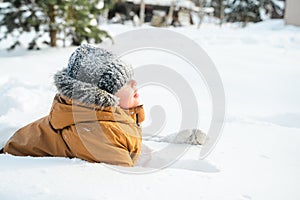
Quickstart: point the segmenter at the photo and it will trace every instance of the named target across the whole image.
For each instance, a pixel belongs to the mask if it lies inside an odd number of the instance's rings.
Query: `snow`
[[[144,2],[145,4],[156,5],[164,5],[166,6],[171,5],[172,1],[170,0],[165,0],[161,1],[155,0],[145,0]],[[135,4],[137,4],[141,3],[141,0],[127,0],[127,2],[131,2]]]
[[[256,199],[300,199],[299,187],[300,183],[300,159],[299,155],[300,137],[300,92],[298,88],[300,84],[300,27],[284,25],[283,20],[269,20],[240,29],[236,24],[226,24],[221,27],[205,22],[199,30],[194,26],[169,29],[185,35],[200,44],[214,62],[221,76],[225,89],[227,108],[226,119],[221,138],[212,153],[202,161],[198,158],[201,147],[192,145],[176,163],[163,169],[155,169],[146,173],[141,173],[145,167],[135,167],[129,170],[138,174],[130,173],[121,167],[114,167],[106,164],[90,163],[78,159],[17,157],[0,154],[0,199],[135,199],[139,198],[148,199],[237,199],[241,200]],[[48,48],[33,52],[20,48],[15,52],[6,53],[2,44],[0,54],[1,64],[0,73],[0,147],[2,147],[15,130],[47,114],[56,91],[53,85],[52,75],[66,65],[69,57],[75,47],[52,49]],[[210,104],[208,94],[204,91],[196,95],[203,97],[200,107],[204,112],[200,118],[204,122],[199,128],[206,130],[210,121]],[[161,95],[161,103],[170,113],[174,113],[173,107],[179,106],[176,99],[166,101],[172,94],[156,88],[156,92]],[[146,88],[140,92],[146,107],[146,115],[150,116],[151,107],[159,102],[149,95],[151,88]],[[126,31],[138,29],[129,25],[101,25],[113,36]],[[177,128],[173,123],[181,119],[171,115],[165,126],[165,134]],[[163,147],[164,143],[145,141],[147,145],[155,149]],[[173,65],[175,69],[184,72],[177,61]],[[150,123],[148,118],[145,125]],[[154,51],[147,54],[153,55]],[[159,58],[158,62],[164,60]]]
[[[173,4],[175,4],[181,7],[189,9],[193,9],[195,6],[195,5],[192,1],[184,0],[175,1],[171,0],[144,0],[144,3],[147,5],[154,5],[169,6]],[[141,0],[128,0],[125,2],[131,2],[135,4],[140,4],[141,2]]]

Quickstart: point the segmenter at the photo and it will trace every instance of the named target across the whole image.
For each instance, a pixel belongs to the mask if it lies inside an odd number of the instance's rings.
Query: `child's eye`
[[[137,85],[137,82],[134,80],[129,81],[131,82],[131,86],[134,87],[138,86]]]

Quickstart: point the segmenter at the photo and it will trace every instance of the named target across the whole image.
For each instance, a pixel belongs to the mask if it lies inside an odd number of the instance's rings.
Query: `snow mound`
[[[18,157],[0,154],[0,200],[15,199],[52,199],[135,199],[140,198],[147,199],[206,199],[210,200],[217,199],[227,200],[238,199],[244,200],[249,199],[263,200],[300,199],[299,187],[300,173],[299,145],[300,141],[300,94],[299,90],[300,64],[300,27],[286,26],[282,20],[270,20],[252,25],[242,29],[228,23],[221,27],[211,24],[203,24],[199,30],[193,26],[169,29],[184,34],[202,46],[215,63],[224,84],[227,106],[227,117],[222,136],[214,151],[204,160],[199,160],[200,146],[193,146],[163,169],[157,168],[162,160],[168,160],[168,154],[153,156],[152,162],[129,169],[97,163],[89,163],[78,159]],[[48,114],[56,90],[52,86],[52,75],[64,66],[75,47],[63,49],[46,49],[39,52],[29,52],[19,49],[18,53],[0,52],[1,61],[0,78],[0,149],[17,129],[30,122]],[[120,25],[102,25],[113,35],[129,30],[134,30],[136,27]],[[143,142],[156,152],[165,147],[166,143],[149,141]],[[167,111],[174,115],[174,110]]]

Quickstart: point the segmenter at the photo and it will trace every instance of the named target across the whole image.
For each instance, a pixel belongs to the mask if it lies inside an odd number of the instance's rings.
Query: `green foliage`
[[[49,40],[44,42],[52,46],[56,46],[56,40],[62,40],[64,43],[66,39],[72,41],[72,45],[80,45],[83,41],[99,43],[106,37],[110,38],[108,33],[100,29],[97,22],[98,16],[102,13],[104,9],[113,2],[109,0],[32,0],[4,0],[0,5],[0,17],[3,17],[0,23],[1,28],[4,28],[0,40],[6,39],[8,36],[12,36],[15,40],[9,49],[12,49],[20,44],[20,38],[24,33],[29,32],[35,33],[29,44],[29,49],[37,49],[37,40],[45,34],[49,34]],[[104,1],[104,7],[100,5]]]
[[[286,0],[210,0],[208,6],[212,6],[215,10],[214,11],[214,15],[220,19],[222,15],[226,18],[224,20],[228,22],[243,22],[245,26],[246,22],[257,22],[262,20],[262,14],[268,15],[272,18],[283,18],[283,13],[284,7],[278,6]],[[223,15],[222,14],[223,11]]]
[[[227,18],[226,18],[228,22],[242,22],[246,23],[251,21],[252,22],[256,22],[261,21],[260,10],[259,12],[260,6],[260,1],[258,0],[233,0],[231,4],[228,5],[229,9],[229,11],[227,14]]]

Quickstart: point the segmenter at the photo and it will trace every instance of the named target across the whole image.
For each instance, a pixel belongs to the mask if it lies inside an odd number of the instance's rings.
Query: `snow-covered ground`
[[[139,199],[226,199],[231,200],[262,199],[300,199],[300,159],[299,155],[300,147],[300,84],[300,27],[286,26],[282,20],[270,20],[256,24],[252,24],[243,29],[230,24],[222,27],[206,23],[199,30],[194,27],[168,28],[185,35],[201,45],[215,63],[224,84],[226,99],[226,118],[222,136],[216,147],[208,157],[203,160],[198,159],[201,147],[193,146],[176,162],[167,168],[144,174],[123,173],[104,164],[90,163],[78,159],[17,157],[0,154],[0,199]],[[56,71],[66,66],[70,54],[76,47],[47,49],[35,52],[28,52],[21,49],[15,52],[8,53],[1,49],[0,54],[1,63],[0,72],[0,146],[1,148],[15,130],[32,121],[48,113],[55,93],[52,77]],[[113,35],[136,28],[126,25],[102,25]],[[138,167],[131,169],[139,171]],[[150,142],[145,143],[155,146]]]

